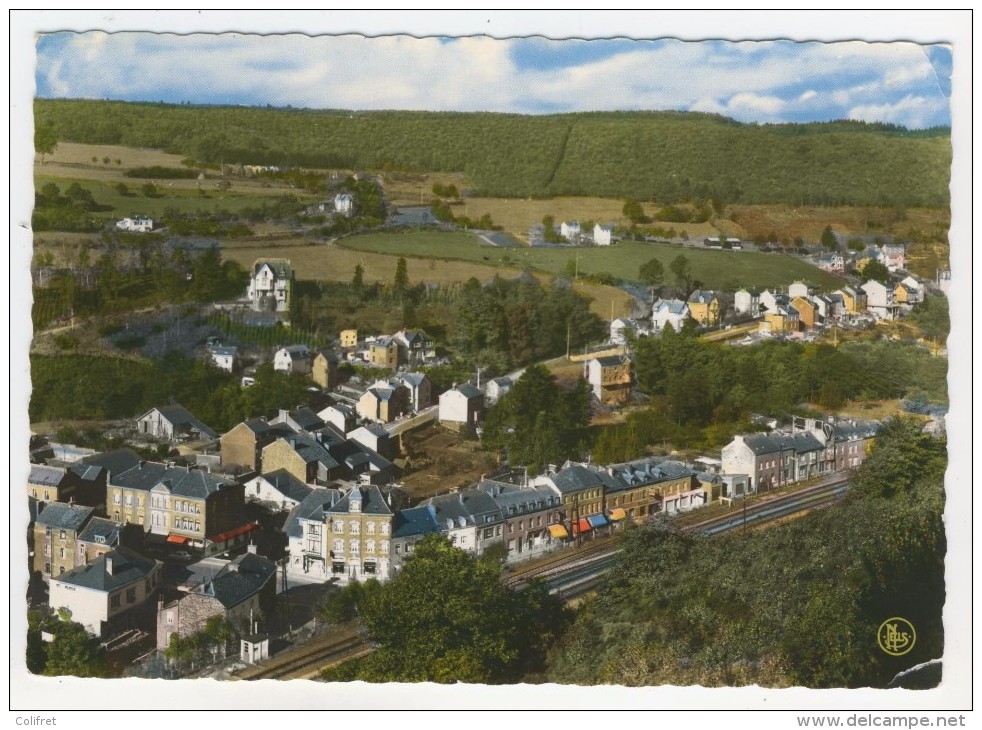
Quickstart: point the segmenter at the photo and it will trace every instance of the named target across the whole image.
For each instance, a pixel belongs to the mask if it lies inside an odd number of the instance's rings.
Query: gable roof
[[[656,458],[646,458],[618,464],[612,464],[608,468],[616,478],[620,486],[609,486],[607,491],[617,491],[645,484],[654,484],[663,481],[691,477],[695,472],[683,463],[673,460],[660,460]]]
[[[602,486],[609,488],[616,489],[619,485],[616,479],[603,470],[596,467],[579,464],[569,464],[549,478],[561,494],[568,494]]]
[[[625,355],[613,355],[595,358],[593,359],[602,367],[611,367],[618,366],[630,363],[630,359]]]
[[[391,533],[393,538],[402,538],[439,532],[440,528],[436,518],[437,511],[433,505],[425,505],[398,511],[394,516]]]
[[[227,609],[235,607],[260,591],[276,574],[276,564],[266,558],[252,553],[245,553],[231,561],[212,579],[195,588],[191,593],[214,597]]]
[[[144,414],[137,420],[141,420],[155,411],[159,412],[162,418],[166,420],[176,429],[180,427],[187,427],[197,431],[203,436],[210,439],[217,438],[217,433],[198,419],[184,407],[178,403],[174,403],[169,405],[157,407]]]
[[[104,544],[112,546],[118,546],[121,533],[125,526],[125,523],[114,521],[106,518],[98,517],[93,517],[78,535],[76,540],[84,542]]]
[[[111,474],[117,474],[127,470],[140,463],[142,458],[137,452],[130,448],[121,448],[82,458],[82,463],[101,467],[107,470]]]
[[[254,278],[257,275],[263,266],[268,266],[276,278],[292,278],[293,274],[293,270],[290,260],[286,259],[272,258],[262,258],[255,261],[252,268],[252,274]]]
[[[481,397],[483,393],[469,382],[465,382],[456,386],[446,393],[448,394],[457,392],[464,396],[465,398],[470,399]]]
[[[716,298],[715,292],[710,290],[695,290],[689,295],[688,302],[692,303],[707,304]]]
[[[272,487],[288,498],[299,502],[303,500],[314,488],[297,479],[293,474],[285,469],[281,469],[262,475],[262,478],[266,480]]]
[[[172,495],[205,499],[224,488],[235,485],[235,483],[224,478],[201,470],[169,466],[154,462],[142,462],[136,466],[121,473],[111,476],[109,483],[113,486],[144,491],[148,491],[160,484],[164,485]]]
[[[40,486],[58,486],[68,477],[68,470],[64,468],[44,465],[32,464],[30,469],[29,480],[29,484]]]
[[[751,434],[743,436],[743,441],[752,451],[755,455],[759,455],[783,451],[805,452],[810,451],[822,450],[824,447],[813,434],[806,432],[801,432],[793,434],[776,432],[769,434]]]
[[[354,487],[337,502],[325,510],[325,514],[351,514],[351,501],[361,499],[361,513],[372,515],[392,515],[393,513],[377,486],[371,485],[364,487]]]
[[[675,315],[683,315],[688,309],[688,305],[685,301],[674,299],[669,300],[660,300],[655,308],[655,314],[664,313]]]
[[[426,373],[408,372],[406,373],[402,373],[396,376],[396,379],[401,383],[409,385],[413,387],[417,387],[423,383],[427,378]]]
[[[52,576],[51,581],[64,583],[107,593],[145,579],[156,569],[158,562],[127,548],[120,547],[104,554],[88,565],[78,567],[60,576]],[[107,564],[111,559],[114,571],[110,574],[107,570]]]
[[[282,528],[288,537],[302,537],[301,520],[310,520],[323,522],[327,509],[342,498],[338,489],[315,488],[290,511]]]
[[[92,515],[95,508],[57,502],[53,502],[47,505],[37,517],[36,524],[57,529],[78,531]]]

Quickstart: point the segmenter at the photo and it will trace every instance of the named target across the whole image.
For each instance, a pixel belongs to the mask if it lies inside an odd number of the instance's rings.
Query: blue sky
[[[486,37],[442,38],[283,35],[111,33],[51,33],[38,38],[35,80],[38,96],[46,98],[103,98],[123,100],[358,109],[395,109],[510,112],[533,114],[601,110],[682,110],[718,113],[746,122],[801,122],[846,119],[895,123],[915,129],[950,124],[951,50],[943,45],[851,42],[829,43],[781,41],[750,42],[655,40],[550,40],[540,37],[499,40]]]

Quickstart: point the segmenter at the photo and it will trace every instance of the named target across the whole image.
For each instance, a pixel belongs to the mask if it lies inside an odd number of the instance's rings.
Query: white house
[[[290,261],[285,259],[270,259],[257,259],[252,266],[249,283],[247,289],[247,298],[255,311],[267,311],[284,312],[289,311],[294,273]]]
[[[510,377],[506,376],[492,379],[486,382],[484,391],[485,401],[488,405],[493,405],[505,395],[513,387],[514,383]]]
[[[652,320],[653,332],[657,334],[663,331],[666,326],[670,324],[676,332],[680,331],[685,320],[690,318],[689,308],[687,302],[673,299],[674,300],[660,300],[655,304],[652,316]]]
[[[213,346],[209,348],[209,353],[212,363],[217,367],[228,372],[233,372],[237,358],[238,348],[233,346]]]
[[[595,245],[602,246],[607,246],[611,245],[612,239],[612,226],[596,223],[593,232],[593,237]]]
[[[139,417],[136,421],[136,427],[138,434],[170,441],[176,441],[187,438],[197,438],[214,439],[218,438],[218,434],[198,419],[180,404],[175,403],[170,405],[154,408]]]
[[[909,275],[900,282],[907,290],[909,294],[908,299],[908,303],[918,303],[923,302],[925,294],[925,289],[923,281],[913,275]]]
[[[280,469],[269,473],[257,475],[244,483],[244,495],[247,500],[263,502],[276,505],[283,510],[291,509],[301,502],[315,487],[302,482],[285,469]]]
[[[820,257],[818,261],[818,267],[824,271],[832,273],[842,273],[845,269],[845,260],[842,254],[838,252],[834,252]]]
[[[809,295],[809,289],[807,285],[800,281],[796,281],[788,287],[788,298],[793,300],[796,297],[802,297],[807,299]]]
[[[897,318],[899,308],[895,301],[895,294],[894,289],[874,280],[868,280],[861,288],[866,293],[867,301],[867,310],[880,320],[893,320]]]
[[[560,235],[568,241],[571,242],[577,241],[581,235],[581,229],[579,221],[573,221],[569,222],[563,221],[560,226]]]
[[[610,325],[610,340],[611,344],[620,345],[626,345],[628,341],[628,332],[633,338],[637,336],[639,328],[638,324],[633,319],[625,318],[617,318],[612,321]]]
[[[439,398],[439,422],[458,428],[474,428],[481,419],[483,408],[483,393],[475,387],[469,383],[462,383],[443,393]]]
[[[947,296],[949,292],[951,284],[951,273],[950,269],[936,269],[936,281],[937,285],[945,296]]]
[[[753,317],[760,316],[760,295],[757,291],[751,292],[742,288],[734,294],[734,310],[736,314],[747,314]]]
[[[892,272],[905,268],[906,264],[905,246],[902,244],[884,244],[881,248],[881,257],[882,261],[889,271]]]
[[[274,358],[274,370],[289,373],[310,374],[312,367],[312,358],[310,349],[305,345],[294,345],[282,348],[275,353]]]
[[[341,193],[335,196],[334,203],[335,211],[346,216],[350,216],[354,210],[354,199],[352,195],[348,193]]]
[[[153,220],[148,217],[140,216],[131,217],[124,218],[116,223],[116,229],[129,232],[147,233],[153,231]]]
[[[335,404],[325,408],[316,415],[326,424],[332,425],[342,434],[347,433],[355,428],[356,419],[356,415],[353,409],[343,404]]]
[[[156,592],[161,563],[145,557],[127,548],[119,547],[100,556],[91,563],[51,578],[50,584],[49,605],[55,610],[63,608],[70,611],[72,621],[82,624],[88,633],[100,637],[109,632],[113,627],[124,623],[126,613],[142,604]]]

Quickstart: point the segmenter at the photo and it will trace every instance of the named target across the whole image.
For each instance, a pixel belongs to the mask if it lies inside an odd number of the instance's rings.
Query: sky
[[[914,129],[950,124],[952,52],[943,44],[843,42],[630,40],[551,40],[541,37],[498,39],[487,37],[337,36],[216,34],[170,34],[90,31],[40,34],[37,41],[36,95],[43,98],[90,98],[178,103],[374,110],[486,111],[531,114],[608,110],[676,110],[718,113],[743,122],[772,123],[849,119],[897,124]]]

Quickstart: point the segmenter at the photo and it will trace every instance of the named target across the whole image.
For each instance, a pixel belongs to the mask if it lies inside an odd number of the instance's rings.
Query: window
[[[170,610],[166,612],[166,623],[169,625],[173,625],[174,621],[174,612]]]
[[[484,539],[486,540],[492,538],[494,534],[494,532],[493,528],[488,528],[484,530]]]
[[[119,608],[121,604],[121,599],[120,594],[115,594],[110,597],[110,608]]]
[[[337,534],[343,533],[344,529],[343,522],[339,521],[335,521],[333,524],[333,532]]]
[[[343,553],[344,549],[344,539],[335,539],[333,542],[333,551],[337,554]]]
[[[372,522],[368,522],[370,523],[366,523],[366,530],[368,534],[375,534],[376,528],[376,523]]]
[[[127,603],[136,603],[136,591],[135,586],[127,589],[126,593],[126,597]]]
[[[508,531],[509,533],[513,533],[514,531],[514,525],[513,523],[509,523],[508,526]]]
[[[394,547],[394,554],[399,555],[401,551],[401,545],[397,544]]]
[[[59,536],[60,539],[62,540],[66,539],[66,532],[65,530],[61,530]]]
[[[386,554],[390,553],[389,552],[390,546],[389,541],[384,540],[380,542],[379,552]]]
[[[121,495],[118,491],[113,493],[113,502],[116,506],[117,505],[121,504]]]
[[[356,535],[360,533],[360,523],[353,520],[349,522],[349,534]]]
[[[45,563],[44,566],[44,573],[46,574],[50,574],[51,572],[51,568],[50,563]]]
[[[59,566],[59,575],[61,575],[65,573],[65,566],[63,565],[61,566]]]
[[[359,554],[360,550],[360,544],[358,540],[351,540],[349,544],[350,552],[353,554]]]
[[[59,558],[64,559],[65,555],[65,550],[62,546],[62,548],[59,548]]]
[[[375,544],[376,546],[375,540],[367,540],[366,543],[366,551],[371,553],[375,552]]]
[[[382,523],[381,526],[381,534],[384,535],[388,535],[389,533],[389,529],[390,527],[388,523]]]

